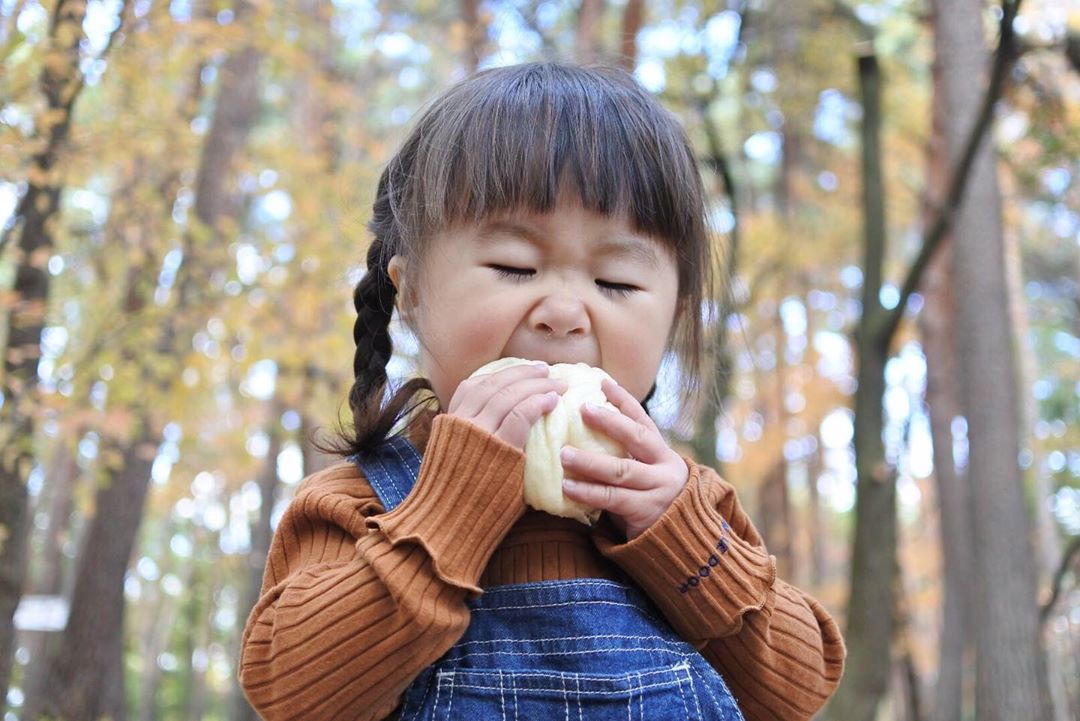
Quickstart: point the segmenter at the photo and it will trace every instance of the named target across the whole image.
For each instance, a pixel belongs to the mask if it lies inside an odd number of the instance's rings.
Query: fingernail
[[[577,487],[577,482],[569,479],[563,479],[563,488],[571,490]]]
[[[592,402],[588,402],[584,405],[586,409],[591,412],[608,412],[608,407]]]
[[[562,460],[565,462],[572,462],[575,456],[574,451],[568,447],[564,447],[561,451],[560,455]]]

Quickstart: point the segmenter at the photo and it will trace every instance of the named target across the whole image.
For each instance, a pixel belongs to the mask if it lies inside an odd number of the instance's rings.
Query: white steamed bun
[[[562,492],[563,470],[559,454],[564,445],[623,457],[628,454],[620,444],[584,425],[580,413],[581,406],[587,402],[615,409],[601,389],[602,379],[611,377],[604,371],[583,363],[571,364],[560,363],[549,366],[549,377],[566,380],[569,389],[561,396],[555,408],[536,422],[530,430],[524,450],[526,458],[524,477],[524,501],[531,507],[558,516],[572,518],[588,525],[596,521],[601,511],[565,497]],[[492,373],[511,366],[537,362],[519,358],[502,358],[485,365],[471,375],[475,376]]]

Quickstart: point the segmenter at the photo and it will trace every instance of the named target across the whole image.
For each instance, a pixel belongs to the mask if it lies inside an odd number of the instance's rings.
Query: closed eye
[[[489,265],[488,267],[495,271],[499,277],[506,278],[515,281],[523,280],[533,275],[535,270],[527,268],[521,268],[497,265]]]
[[[632,285],[601,280],[597,280],[596,283],[605,294],[614,295],[625,297],[636,291],[641,289]]]

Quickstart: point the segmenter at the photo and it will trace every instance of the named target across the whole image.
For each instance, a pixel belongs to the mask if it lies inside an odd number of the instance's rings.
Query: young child
[[[704,219],[703,192],[692,149],[677,121],[621,70],[538,63],[484,70],[452,87],[427,108],[381,177],[374,209],[367,273],[355,288],[355,383],[349,395],[355,428],[334,451],[346,459],[305,479],[276,529],[258,602],[244,629],[238,678],[252,704],[265,719],[748,719],[808,719],[826,700],[841,676],[845,648],[835,623],[815,599],[775,577],[775,566],[728,482],[670,448],[645,410],[664,353],[671,347],[696,371],[711,260]],[[523,502],[523,449],[528,431],[567,388],[543,364],[580,362],[603,369],[615,379],[602,387],[616,410],[584,409],[583,420],[628,448],[628,460],[568,447],[563,454],[566,496],[605,511],[593,527],[529,509]],[[420,342],[420,373],[386,400],[389,327],[394,305]],[[481,366],[504,356],[540,361],[469,378]]]

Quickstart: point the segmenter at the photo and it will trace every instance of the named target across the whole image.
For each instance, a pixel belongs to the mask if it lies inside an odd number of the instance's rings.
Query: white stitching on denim
[[[366,473],[368,483],[374,488],[384,506],[389,506],[393,499],[389,497],[381,483],[379,477],[386,472],[381,467],[377,467],[372,466],[371,470]],[[385,510],[389,511],[391,509],[387,508]]]
[[[391,447],[395,454],[409,473],[414,476],[418,474],[419,470],[419,466],[422,460],[408,442],[401,438],[401,443],[390,443]]]
[[[503,686],[503,675],[501,670],[498,670],[499,683],[500,699],[501,717],[502,721],[506,721],[505,696]]]
[[[692,671],[701,681],[712,702],[714,709],[723,713],[723,707],[713,691],[712,686],[701,671],[692,665]]]
[[[515,679],[511,676],[511,681],[513,694],[514,706],[514,715],[515,721],[519,721],[518,716],[517,686]]]
[[[473,614],[484,612],[528,609],[551,608],[570,606],[580,607],[586,605],[605,605],[632,608],[640,610],[636,605],[611,601],[568,601],[570,602],[502,606],[495,608],[475,608],[471,610]]]
[[[578,685],[582,681],[628,681],[632,678],[637,678],[637,689],[641,691],[648,689],[669,689],[674,685],[680,686],[684,684],[673,672],[686,669],[686,663],[670,667],[618,677],[597,677],[593,676],[557,674],[543,674],[543,672],[527,672],[505,671],[505,675],[509,676],[512,680],[519,678],[547,678],[559,683],[531,686],[528,691],[562,692],[567,710],[565,715],[569,715],[569,697],[566,682],[572,677]],[[459,676],[469,676],[469,671],[441,671],[442,679],[451,680],[450,689],[466,689],[476,691],[498,691],[500,687],[477,681],[476,683],[462,682]],[[621,696],[626,694],[626,690],[618,689],[614,691],[595,690],[584,693],[590,696]],[[642,683],[645,676],[662,676],[667,677],[653,683]],[[643,719],[645,711],[643,706],[642,711]]]
[[[578,709],[578,721],[583,721],[582,705],[581,700],[580,678],[575,678],[576,692],[576,697]]]
[[[473,691],[499,691],[499,686],[486,685],[478,683],[459,683],[455,682],[450,688]],[[671,681],[664,681],[657,683],[644,683],[638,687],[643,690],[650,689],[670,689],[673,684]],[[626,696],[626,690],[617,690],[615,691],[591,691],[585,692],[585,695],[592,696]],[[529,691],[561,691],[566,696],[566,683],[561,686],[552,686],[552,688],[541,688],[529,689]],[[679,685],[677,679],[673,685]]]
[[[436,694],[435,698],[433,702],[433,708],[436,712],[438,709],[439,697],[440,697],[444,674],[441,672],[436,675]]]
[[[569,721],[569,703],[566,685],[566,676],[560,676],[564,703],[564,721]]]
[[[673,655],[677,658],[684,658],[684,654],[674,649],[638,646],[638,647],[625,646],[612,648],[570,651],[557,651],[559,656],[578,656],[614,653],[626,651],[639,651],[654,652]],[[552,651],[495,651],[472,651],[462,654],[458,660],[493,656],[508,655],[516,657],[537,656],[549,656]]]
[[[626,584],[602,579],[572,579],[568,580],[554,580],[529,583],[531,585],[542,583],[544,588],[573,588],[589,586],[612,588],[623,591],[628,591],[632,588]],[[518,592],[523,584],[508,584],[501,586],[496,586],[485,592],[485,597],[510,593]]]
[[[640,640],[654,640],[669,646],[680,647],[687,646],[685,641],[672,641],[656,635],[597,634],[596,634],[590,635],[533,638],[524,639],[518,638],[500,638],[484,640],[462,641],[455,645],[460,647],[501,643],[522,643],[570,641],[619,639],[639,641]],[[625,650],[614,646],[611,650]]]
[[[689,659],[687,659],[687,664],[686,669],[687,679],[690,685],[691,697],[693,699],[695,707],[697,711],[697,718],[701,719],[703,716],[700,704],[699,705],[697,694],[692,675],[693,671],[691,663]]]
[[[644,721],[643,693],[644,689],[642,682],[642,673],[636,673],[637,681],[639,708],[639,721]]]
[[[395,479],[391,464],[377,456],[373,457],[361,464],[369,483],[385,506],[384,510],[388,512],[401,503],[409,490],[399,486]],[[389,449],[397,458],[405,470],[406,474],[414,480],[419,470],[417,453],[409,445],[408,454],[402,444],[408,444],[403,439],[401,443],[389,442],[383,447]],[[359,462],[360,454],[354,457],[354,462]]]
[[[456,686],[455,681],[453,674],[449,674],[449,697],[446,715],[447,719],[452,718],[452,704],[455,687]]]
[[[607,682],[620,680],[627,681],[632,677],[651,677],[663,675],[671,675],[673,671],[679,670],[683,664],[677,664],[644,671],[629,672],[621,674],[593,675],[582,673],[572,673],[553,671],[534,671],[530,670],[514,671],[501,670],[503,674],[512,678],[545,679],[561,680],[571,676],[587,681]],[[451,678],[460,686],[459,677],[467,677],[477,675],[487,675],[488,671],[484,669],[459,669],[452,671],[439,671],[440,676]],[[558,690],[556,686],[552,686],[549,690]]]
[[[425,684],[424,693],[422,697],[417,705],[417,709],[421,709],[425,707],[426,701],[430,694],[431,681],[435,678],[433,676],[428,678],[428,682]],[[402,709],[401,714],[401,718],[407,718],[406,713],[405,715],[408,694],[403,694],[406,699],[406,702]],[[412,684],[406,689],[411,688]],[[415,684],[415,678],[413,682]]]
[[[683,662],[675,666],[672,670],[675,674],[674,676],[678,684],[679,690],[679,697],[684,707],[684,718],[690,719],[689,711],[685,701],[685,694],[681,677],[677,672],[681,670],[686,670],[689,666],[685,659]],[[700,713],[698,717],[700,720]]]

